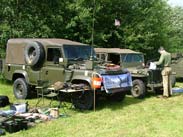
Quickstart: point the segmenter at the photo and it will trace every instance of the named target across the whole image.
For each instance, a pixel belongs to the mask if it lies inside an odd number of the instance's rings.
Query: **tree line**
[[[171,7],[168,5],[166,0],[97,0],[22,0],[1,0],[0,9],[0,52],[5,52],[7,40],[11,38],[63,38],[77,41],[88,44],[93,44],[94,47],[106,47],[110,48],[114,47],[119,48],[128,48],[145,53],[147,59],[158,56],[157,50],[159,46],[163,46],[173,53],[181,50],[183,46],[182,32],[183,34],[183,9],[179,7]],[[116,19],[120,21],[120,26],[114,26],[114,20]]]

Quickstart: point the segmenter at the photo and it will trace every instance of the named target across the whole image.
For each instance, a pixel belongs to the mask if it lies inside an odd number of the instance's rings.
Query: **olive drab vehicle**
[[[13,88],[14,94],[17,99],[25,99],[29,97],[31,92],[33,92],[40,81],[49,81],[49,86],[55,84],[53,83],[62,82],[64,86],[58,91],[61,92],[66,92],[71,95],[72,102],[76,108],[83,109],[88,109],[92,108],[94,102],[93,99],[94,92],[95,90],[97,95],[105,95],[110,98],[120,101],[124,99],[126,92],[130,90],[132,86],[131,74],[128,72],[121,69],[120,67],[111,69],[104,65],[100,62],[96,60],[96,56],[93,47],[85,44],[64,39],[10,39],[7,43],[6,55],[3,72],[5,78],[9,80],[13,81]]]
[[[172,53],[172,60],[171,67],[173,72],[176,72],[176,77],[179,78],[183,78],[183,71],[182,73],[183,67],[183,54],[181,53]]]
[[[162,90],[162,81],[161,70],[162,69],[158,68],[155,70],[151,70],[147,68],[145,68],[145,63],[143,54],[139,52],[134,51],[129,49],[109,48],[95,48],[96,53],[98,58],[101,60],[113,63],[118,64],[123,68],[126,68],[131,72],[133,84],[133,88],[131,90],[132,97],[133,96],[137,98],[143,98],[145,95],[146,91],[151,91],[155,92],[158,91],[158,92]]]

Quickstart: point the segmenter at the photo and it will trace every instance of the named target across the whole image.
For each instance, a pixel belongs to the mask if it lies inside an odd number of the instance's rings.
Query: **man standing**
[[[171,68],[170,66],[171,62],[171,54],[166,51],[163,47],[160,47],[158,51],[161,55],[159,61],[154,63],[157,65],[161,65],[163,68],[162,73],[161,71],[163,82],[163,97],[165,97],[165,98],[170,96],[172,95],[172,91],[171,78],[170,79],[172,69]]]

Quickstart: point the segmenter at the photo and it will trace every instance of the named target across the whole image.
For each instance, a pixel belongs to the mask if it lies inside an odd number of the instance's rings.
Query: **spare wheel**
[[[42,64],[44,60],[45,55],[44,50],[44,48],[41,43],[35,42],[30,42],[32,43],[28,43],[28,44],[25,48],[25,60],[28,65],[32,66],[36,66]]]

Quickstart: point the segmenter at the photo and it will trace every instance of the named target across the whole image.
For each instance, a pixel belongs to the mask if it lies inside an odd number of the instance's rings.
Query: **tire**
[[[74,93],[72,96],[72,102],[75,108],[83,110],[88,110],[92,109],[94,101],[93,100],[93,92],[91,91],[86,91],[82,92]]]
[[[131,90],[131,95],[136,98],[144,98],[145,96],[145,92],[146,88],[145,90],[145,85],[143,81],[138,79],[137,79],[132,82],[133,86]]]
[[[116,92],[118,93],[114,93],[108,96],[107,95],[107,99],[111,100],[109,101],[114,101],[119,102],[123,101],[126,95],[126,92]]]
[[[176,82],[176,78],[175,75],[171,75],[171,81],[172,87],[175,87]]]
[[[41,43],[36,42],[32,42],[28,44],[25,48],[24,54],[25,58],[25,62],[32,67],[33,67],[37,68],[41,66],[43,62],[45,57],[45,53],[44,48]]]
[[[28,98],[29,94],[29,87],[24,78],[19,78],[15,80],[13,84],[13,90],[14,94],[17,99],[24,99]]]

